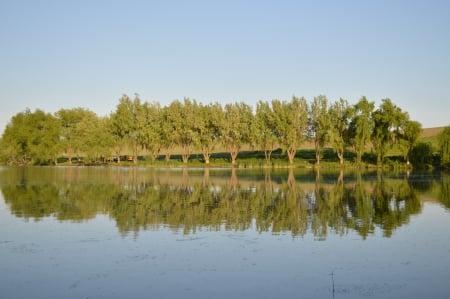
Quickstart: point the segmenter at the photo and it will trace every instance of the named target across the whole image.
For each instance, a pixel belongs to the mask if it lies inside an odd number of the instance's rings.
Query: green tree
[[[5,129],[2,139],[4,144],[8,149],[8,151],[11,155],[11,159],[17,162],[26,163],[31,159],[32,163],[44,164],[50,162],[57,163],[57,157],[61,150],[60,135],[60,123],[54,116],[41,110],[37,109],[32,113],[28,108],[24,111],[15,115]]]
[[[250,137],[249,131],[252,125],[253,118],[252,109],[249,105],[242,102],[240,103],[226,104],[224,110],[224,118],[221,127],[221,131],[222,141],[229,151],[232,165],[234,166],[238,155],[243,144],[249,143]]]
[[[328,113],[328,100],[325,96],[321,95],[315,97],[311,105],[310,110],[309,136],[313,140],[315,148],[316,164],[320,166],[320,160],[322,155],[323,149],[328,138],[328,133],[330,125],[330,121]]]
[[[142,131],[143,136],[142,140],[143,146],[149,153],[152,161],[156,160],[161,150],[162,146],[162,130],[161,126],[162,122],[162,110],[159,103],[149,103],[145,102],[143,105],[143,112],[142,116],[144,121],[143,132]]]
[[[418,141],[422,130],[422,126],[420,122],[409,120],[410,119],[405,117],[403,124],[401,124],[401,128],[399,138],[400,147],[402,151],[404,159],[409,166],[410,160],[411,153]]]
[[[174,149],[177,143],[177,137],[174,133],[179,126],[178,124],[179,120],[179,116],[181,104],[179,101],[173,101],[169,106],[165,106],[162,110],[161,129],[161,136],[162,146],[165,151],[165,160],[166,162],[170,161],[171,156]]]
[[[272,101],[272,111],[270,120],[274,127],[274,131],[278,139],[281,146],[288,156],[289,163],[293,164],[296,151],[306,138],[306,133],[308,122],[308,106],[306,100],[302,98],[293,97],[290,102],[275,100]]]
[[[448,165],[450,162],[450,126],[448,126],[444,128],[444,129],[439,135],[438,137],[440,150],[441,158],[441,165]]]
[[[377,165],[381,166],[384,162],[388,150],[391,149],[395,142],[397,142],[400,135],[400,131],[401,125],[407,115],[389,99],[383,99],[379,108],[372,113],[372,118],[374,122],[374,127],[371,136],[372,145],[377,157]]]
[[[109,120],[105,117],[99,118],[94,112],[85,114],[75,129],[75,136],[80,144],[76,147],[86,155],[87,160],[94,162],[100,161],[101,158],[110,156],[112,148],[114,144],[114,138],[108,131]]]
[[[349,127],[349,140],[351,144],[354,148],[356,153],[356,164],[361,166],[362,156],[365,151],[367,143],[370,141],[371,132],[372,132],[374,124],[371,115],[373,111],[375,106],[374,102],[369,102],[364,95],[353,107],[351,115],[351,119]]]
[[[64,148],[68,157],[68,162],[70,166],[72,163],[72,158],[74,155],[79,156],[81,148],[86,144],[85,139],[87,134],[83,132],[83,128],[87,126],[84,122],[96,119],[95,113],[86,109],[82,108],[73,108],[71,109],[61,109],[54,115],[59,119],[61,126],[61,141]]]
[[[10,121],[7,125],[3,133],[1,138],[2,142],[1,146],[2,154],[7,163],[27,163],[29,154],[28,149],[28,130],[26,122],[27,116],[31,114],[31,110],[27,109],[23,112],[18,113],[12,117]]]
[[[182,147],[182,159],[183,163],[187,163],[191,154],[192,148],[197,142],[198,138],[198,120],[199,118],[197,114],[200,110],[196,101],[185,98],[183,103],[175,102],[173,107],[177,109],[172,113],[177,113],[178,117],[174,123],[174,129],[175,129],[173,133],[175,136],[177,144]]]
[[[344,161],[344,151],[347,145],[348,141],[348,127],[350,118],[351,110],[349,105],[347,101],[341,98],[339,101],[334,102],[329,111],[329,119],[331,124],[329,128],[329,137],[330,143],[338,157],[340,165],[343,165]]]
[[[135,99],[131,100],[127,95],[123,95],[121,99],[119,99],[119,103],[116,107],[116,111],[111,116],[112,133],[116,138],[116,143],[120,149],[121,144],[128,144],[131,148],[133,152],[133,159],[134,163],[137,163],[138,148],[144,144],[145,140],[143,132],[144,130],[145,121],[142,110],[142,106],[138,95],[136,93]],[[118,153],[119,157],[120,160],[120,153]]]
[[[256,107],[256,111],[253,125],[252,130],[252,134],[251,141],[252,145],[256,146],[263,150],[264,152],[266,163],[270,164],[271,159],[271,155],[273,151],[277,146],[278,142],[277,138],[275,134],[275,129],[271,121],[271,117],[272,111],[269,103],[265,102],[259,101]]]
[[[433,159],[433,147],[431,143],[419,142],[413,148],[410,154],[410,160],[412,164],[419,165],[431,164]]]
[[[199,106],[199,110],[196,116],[196,121],[198,133],[198,139],[197,146],[201,149],[205,164],[209,164],[211,155],[215,147],[220,141],[220,134],[221,124],[224,120],[224,112],[222,106],[218,103],[214,103],[216,104],[202,105]]]

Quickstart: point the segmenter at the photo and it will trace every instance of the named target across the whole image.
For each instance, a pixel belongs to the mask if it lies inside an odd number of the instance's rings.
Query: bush
[[[422,166],[430,164],[433,164],[433,149],[431,144],[429,143],[419,142],[412,150],[410,156],[410,160],[413,165]]]

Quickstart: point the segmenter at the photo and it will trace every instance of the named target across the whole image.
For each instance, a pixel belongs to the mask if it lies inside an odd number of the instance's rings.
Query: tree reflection
[[[198,174],[191,174],[189,169],[175,170],[141,171],[136,168],[123,169],[118,167],[109,169],[85,169],[70,168],[63,170],[46,169],[34,170],[9,169],[0,172],[1,189],[5,201],[14,215],[35,220],[51,216],[63,221],[80,221],[93,218],[98,214],[105,214],[114,219],[120,232],[126,234],[131,232],[138,234],[140,230],[157,229],[163,226],[188,234],[204,229],[216,231],[223,230],[242,230],[255,229],[259,232],[284,233],[300,236],[310,233],[318,239],[325,239],[329,233],[344,235],[351,230],[366,238],[379,229],[389,238],[396,229],[409,221],[411,215],[421,212],[421,204],[416,190],[408,177],[388,177],[381,172],[364,180],[361,171],[345,176],[343,172],[331,174],[323,174],[318,171],[314,174],[297,173],[293,168],[283,173],[273,173],[269,171],[253,178],[242,176],[234,170],[218,172],[208,169]],[[442,176],[440,201],[449,208],[450,188],[450,176]]]
[[[447,172],[447,174],[444,174],[441,179],[441,186],[439,194],[439,201],[448,209],[450,209],[450,176]]]

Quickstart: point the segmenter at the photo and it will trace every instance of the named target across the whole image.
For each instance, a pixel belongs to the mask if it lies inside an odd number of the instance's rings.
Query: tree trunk
[[[133,157],[133,164],[137,164],[138,150],[138,145],[137,142],[134,146]]]
[[[188,163],[188,162],[190,155],[190,143],[186,143],[184,144],[183,145],[183,150],[182,159],[183,163]]]
[[[383,163],[382,164],[382,159],[381,154],[377,154],[377,167],[381,167]]]
[[[68,165],[72,165],[72,159],[73,153],[73,149],[71,144],[69,144],[67,149],[68,159],[69,159],[68,161]]]
[[[237,151],[231,151],[230,154],[231,158],[231,162],[233,166],[235,166],[238,153]]]
[[[155,149],[156,150],[152,150],[150,153],[150,157],[152,161],[155,161],[158,157],[159,153],[159,149]]]
[[[171,158],[172,148],[174,146],[170,145],[166,148],[165,159],[166,160],[164,161],[169,162]]]
[[[229,144],[228,149],[229,147],[229,151],[231,158],[231,162],[233,166],[235,166],[237,157],[239,152],[239,145],[232,143],[233,144]]]
[[[271,160],[271,158],[272,150],[266,150],[264,151],[266,163],[269,164],[270,164]]]
[[[209,164],[210,162],[211,152],[210,147],[206,146],[202,146],[202,153],[205,163],[205,164]]]
[[[317,138],[314,141],[315,145],[315,149],[316,165],[318,166],[320,165],[321,151],[319,141]]]
[[[295,156],[296,150],[295,148],[289,148],[288,150],[287,148],[287,152],[290,165],[291,164],[293,164]]]
[[[356,153],[356,162],[357,166],[360,166],[361,164],[362,159],[362,155],[361,151],[357,150]]]
[[[340,150],[337,154],[339,159],[339,162],[341,166],[344,164],[344,155],[343,151],[341,152]]]
[[[359,145],[355,146],[356,156],[356,162],[357,166],[360,166],[362,162],[362,156],[365,149],[365,145],[363,144],[357,144]]]

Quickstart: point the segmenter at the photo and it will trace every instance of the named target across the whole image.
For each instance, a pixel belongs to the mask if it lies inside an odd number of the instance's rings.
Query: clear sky
[[[102,116],[113,112],[122,94],[133,96],[137,92],[143,101],[156,101],[165,105],[176,99],[191,98],[203,103],[244,101],[253,106],[260,100],[269,101],[273,99],[290,100],[293,95],[303,96],[310,102],[315,95],[325,94],[331,102],[343,97],[353,105],[364,95],[378,104],[387,97],[426,127],[450,125],[450,1],[424,0],[284,1],[243,0],[205,1],[132,1],[94,1],[0,0],[0,129],[1,133],[13,115],[28,108],[33,110],[37,108],[53,113],[62,108],[85,107]]]

